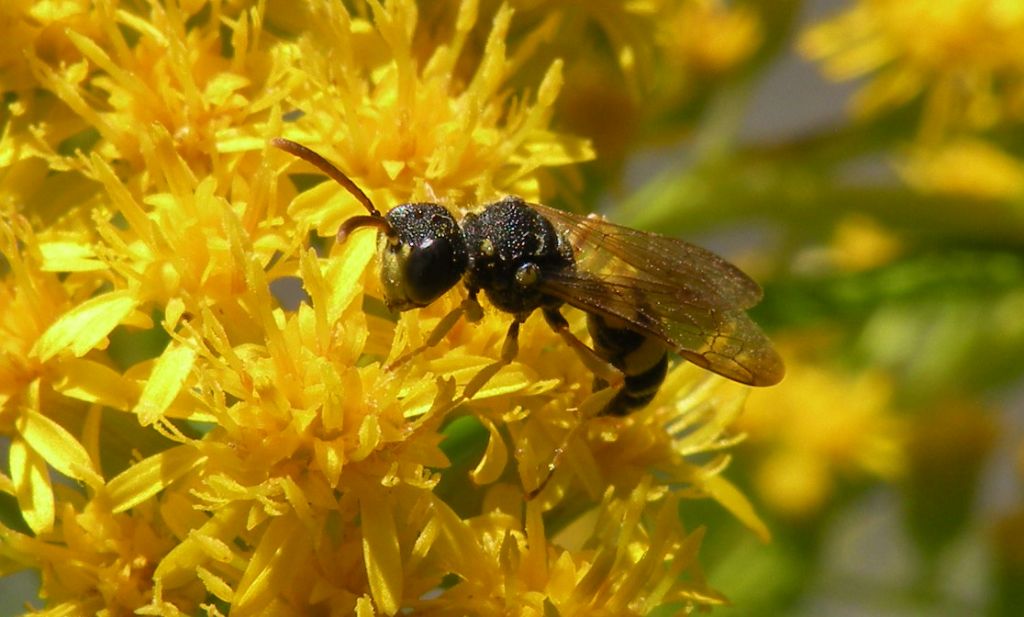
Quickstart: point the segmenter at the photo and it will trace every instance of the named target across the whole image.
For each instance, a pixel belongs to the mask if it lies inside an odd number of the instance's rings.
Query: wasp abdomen
[[[667,373],[668,361],[668,349],[661,340],[640,333],[627,327],[624,321],[610,319],[594,314],[588,314],[588,326],[595,352],[624,374],[624,383],[622,388],[602,412],[606,415],[624,415],[648,405],[657,393]],[[607,386],[604,380],[596,379],[595,389]]]

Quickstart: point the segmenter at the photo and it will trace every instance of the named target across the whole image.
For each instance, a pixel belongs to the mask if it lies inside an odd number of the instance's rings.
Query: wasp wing
[[[771,385],[780,381],[784,373],[782,361],[763,332],[743,311],[761,300],[761,288],[739,269],[713,253],[680,240],[616,225],[594,217],[581,217],[539,205],[534,205],[573,244],[577,258],[576,269],[545,274],[540,287],[543,291],[587,312],[624,322],[626,327],[661,340],[686,359],[702,367],[739,382],[752,385]]]
[[[593,273],[609,271],[652,281],[690,293],[690,303],[711,308],[731,308],[746,309],[755,305],[762,299],[762,291],[758,284],[738,268],[714,253],[679,239],[614,224],[596,216],[580,216],[538,204],[529,204],[546,217],[561,232],[568,238],[576,250],[577,264],[581,270]]]

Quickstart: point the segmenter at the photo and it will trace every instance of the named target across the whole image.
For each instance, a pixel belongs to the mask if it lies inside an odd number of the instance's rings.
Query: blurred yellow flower
[[[560,62],[549,65],[536,88],[526,93],[508,84],[516,62],[505,53],[511,11],[500,8],[487,31],[485,47],[467,81],[454,78],[464,42],[478,28],[476,2],[460,1],[450,33],[422,63],[412,53],[418,25],[415,3],[372,1],[354,14],[339,4],[308,3],[287,22],[300,35],[289,41],[264,31],[264,4],[153,1],[123,6],[104,0],[81,12],[73,2],[19,6],[21,26],[35,28],[47,18],[67,29],[60,57],[30,48],[7,106],[16,113],[0,139],[0,250],[7,265],[0,287],[0,433],[10,441],[9,477],[0,476],[0,490],[16,498],[24,524],[0,525],[1,575],[21,567],[37,569],[47,610],[71,614],[322,613],[371,615],[418,611],[437,614],[644,614],[665,603],[686,610],[723,601],[705,582],[696,556],[704,531],[685,529],[678,514],[680,499],[713,497],[763,537],[768,533],[744,496],[721,475],[745,390],[687,364],[673,369],[652,406],[625,419],[590,418],[609,393],[592,393],[593,374],[536,318],[523,325],[519,357],[472,391],[493,365],[509,317],[490,313],[478,324],[460,323],[437,345],[390,370],[387,363],[419,347],[441,318],[461,301],[458,291],[397,319],[378,307],[373,235],[360,233],[320,255],[306,244],[311,229],[329,236],[360,207],[332,182],[312,186],[296,161],[267,149],[267,139],[281,133],[321,149],[383,205],[432,196],[458,207],[512,191],[534,200],[549,189],[548,169],[592,158],[590,143],[549,128],[562,79]],[[467,414],[486,434],[486,451],[463,485],[480,503],[472,512],[458,512],[434,491],[450,462],[443,447],[448,423]],[[289,279],[301,281],[303,301],[286,310],[270,286]],[[540,484],[566,437],[566,451],[544,492],[524,506],[523,495]],[[583,335],[585,318],[570,313],[573,331]],[[551,529],[576,521],[556,542]]]
[[[924,192],[985,199],[1008,199],[1019,198],[1024,192],[1024,163],[991,143],[977,139],[959,138],[934,147],[914,148],[899,170],[910,185]]]
[[[567,91],[560,106],[560,116],[569,128],[592,139],[599,155],[598,165],[615,172],[637,141],[662,143],[691,129],[688,123],[680,125],[678,110],[691,100],[704,96],[713,89],[714,81],[734,71],[755,52],[762,40],[760,17],[748,7],[714,0],[653,0],[617,3],[544,2],[542,13],[560,26],[554,41],[572,41],[557,50],[567,63]],[[578,46],[579,39],[590,40],[590,45]],[[536,1],[525,3],[536,9]],[[585,27],[592,21],[596,28]],[[614,57],[609,59],[608,45]]]
[[[901,239],[894,233],[884,228],[875,220],[865,215],[855,213],[847,215],[839,221],[833,234],[831,250],[831,262],[840,269],[847,271],[860,271],[879,267],[891,261],[900,254],[902,247]]]
[[[668,9],[668,18],[662,20],[659,12],[657,42],[668,66],[678,68],[673,74],[692,73],[699,75],[719,75],[732,69],[751,56],[762,40],[761,25],[756,14],[748,7],[741,5],[730,5],[718,0],[688,0]]]
[[[539,22],[554,32],[546,36],[571,63],[593,61],[603,54],[611,58],[621,71],[632,94],[645,97],[658,81],[679,76],[662,75],[659,69],[665,66],[688,72],[707,74],[722,73],[748,57],[760,41],[760,25],[755,13],[748,8],[717,0],[635,0],[628,2],[581,3],[563,0],[540,2],[536,0],[516,0],[511,4],[530,21]],[[575,42],[585,41],[583,49]]]
[[[857,113],[872,114],[922,98],[924,106],[921,133],[930,142],[959,128],[986,129],[1000,122],[1018,122],[1024,119],[1024,5],[1016,0],[861,0],[845,12],[808,30],[800,42],[804,54],[821,62],[828,76],[843,81],[868,75],[872,77],[853,102]]]
[[[795,519],[811,518],[827,503],[835,490],[838,478],[870,475],[892,480],[903,468],[901,423],[892,413],[892,387],[887,378],[876,372],[848,375],[810,363],[792,353],[787,355],[787,378],[776,388],[752,391],[737,427],[747,432],[755,463],[755,486],[762,500],[780,515]]]
[[[639,140],[662,142],[691,128],[689,121],[680,127],[679,106],[707,94],[715,82],[743,64],[759,46],[762,38],[760,17],[751,7],[714,0],[632,0],[628,2],[580,2],[573,0],[481,0],[479,11],[482,19],[496,18],[508,30],[510,39],[508,71],[515,84],[534,83],[547,67],[546,61],[565,63],[565,89],[558,102],[557,120],[577,134],[588,137],[599,154],[596,164],[606,171],[618,172],[629,150]],[[411,54],[425,64],[439,45],[438,33],[446,33],[458,3],[430,2],[420,4],[421,19],[432,26],[417,35]],[[466,57],[478,57],[486,47],[486,41],[471,32],[461,44],[466,53],[454,66],[454,73],[459,79],[472,80]],[[515,11],[510,24],[503,24],[510,6]]]

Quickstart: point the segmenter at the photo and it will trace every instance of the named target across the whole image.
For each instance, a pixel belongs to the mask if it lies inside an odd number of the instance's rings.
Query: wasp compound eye
[[[381,236],[381,264],[386,304],[396,310],[404,310],[428,305],[454,286],[461,278],[467,268],[468,256],[465,240],[459,225],[447,210],[436,204],[402,204],[389,211],[386,218],[393,232],[390,236]]]

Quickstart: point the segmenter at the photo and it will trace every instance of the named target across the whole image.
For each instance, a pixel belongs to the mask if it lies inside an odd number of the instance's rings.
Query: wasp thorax
[[[479,214],[467,214],[462,225],[470,255],[467,284],[472,289],[482,289],[497,308],[513,314],[526,314],[540,307],[554,307],[562,302],[547,295],[538,287],[545,272],[560,272],[573,267],[574,257],[571,246],[557,232],[549,220],[518,197],[507,197],[486,207]]]
[[[458,224],[446,209],[436,203],[401,204],[389,211],[385,217],[391,228],[390,233],[381,233],[379,242],[381,278],[386,304],[391,308],[398,311],[427,306],[455,285],[461,278],[467,266],[468,258],[466,244]]]

